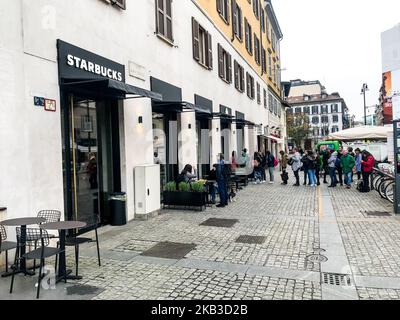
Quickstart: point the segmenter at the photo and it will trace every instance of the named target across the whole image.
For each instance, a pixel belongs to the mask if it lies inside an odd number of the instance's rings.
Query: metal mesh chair
[[[59,222],[61,217],[61,212],[57,210],[42,210],[38,213],[37,217],[46,219],[46,222],[43,223]]]
[[[75,247],[75,258],[76,276],[78,276],[79,256],[79,245],[86,243],[96,242],[98,262],[99,266],[101,266],[100,252],[98,234],[97,230],[100,223],[100,217],[98,215],[92,216],[85,218],[79,220],[87,223],[86,227],[81,229],[76,233],[71,235],[66,238],[65,247]],[[93,231],[94,229],[95,235],[95,239],[87,237],[83,237],[81,236],[87,233]],[[56,245],[59,246],[59,243]],[[56,264],[57,266],[57,261]]]
[[[16,253],[12,276],[10,288],[10,294],[12,293],[14,281],[15,274],[18,267],[19,262],[21,259],[34,260],[36,259],[41,261],[40,266],[38,280],[37,294],[36,298],[39,298],[41,283],[43,277],[42,273],[45,263],[45,259],[52,256],[56,256],[60,254],[61,250],[58,248],[49,247],[50,242],[50,238],[48,232],[42,229],[28,228],[27,227],[25,235],[21,231],[21,227],[16,227],[17,241],[17,250],[25,243],[33,242],[42,244],[40,247],[26,253],[20,257]]]
[[[6,256],[6,272],[8,272],[8,251],[17,248],[17,244],[16,242],[6,241],[7,239],[7,235],[6,230],[4,226],[0,224],[0,254],[3,252],[5,252]]]

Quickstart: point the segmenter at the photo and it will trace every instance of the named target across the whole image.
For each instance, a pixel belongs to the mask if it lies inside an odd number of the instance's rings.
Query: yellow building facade
[[[225,37],[231,41],[232,45],[248,64],[264,81],[272,92],[279,98],[281,97],[280,70],[281,70],[280,47],[280,41],[283,36],[277,19],[272,6],[271,0],[266,1],[262,0],[196,0],[197,5],[213,22],[218,29],[223,33]],[[248,38],[251,33],[251,50],[248,50]],[[256,56],[256,49],[258,47],[260,52],[258,62]],[[248,33],[247,23],[251,28],[251,32]],[[259,46],[256,46],[256,37],[259,42]],[[242,35],[241,39],[236,34]],[[236,24],[235,28],[232,24]],[[264,50],[265,56],[263,54]]]

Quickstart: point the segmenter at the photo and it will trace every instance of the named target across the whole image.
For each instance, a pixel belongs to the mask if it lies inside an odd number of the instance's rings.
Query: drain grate
[[[200,226],[209,226],[226,228],[230,228],[234,226],[235,224],[239,222],[239,220],[235,219],[225,219],[215,218],[211,218],[200,224]]]
[[[393,215],[389,212],[383,211],[364,211],[364,215],[371,217],[390,217]]]
[[[140,254],[143,256],[154,257],[160,258],[171,259],[182,259],[191,251],[197,246],[194,244],[175,243],[171,242],[161,242]]]
[[[262,236],[257,236],[241,235],[236,239],[236,243],[253,244],[262,244],[266,241],[266,237]]]
[[[349,275],[345,274],[326,273],[322,273],[322,283],[325,284],[339,286],[351,286],[351,279]]]
[[[320,254],[311,254],[313,255],[308,255],[306,258],[307,261],[314,263],[322,263],[328,261],[328,258]]]
[[[67,295],[90,295],[102,293],[100,292],[104,291],[104,289],[97,287],[86,285],[75,285],[73,286],[65,288],[67,289]]]

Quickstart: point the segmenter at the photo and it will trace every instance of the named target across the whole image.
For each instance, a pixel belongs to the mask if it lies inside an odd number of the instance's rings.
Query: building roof
[[[341,96],[337,93],[332,93],[334,94],[322,94],[314,95],[306,96],[308,95],[293,97],[289,97],[286,101],[291,105],[297,105],[312,104],[330,102],[338,102],[336,101],[344,102],[344,99],[340,97]],[[309,98],[306,102],[305,97]]]

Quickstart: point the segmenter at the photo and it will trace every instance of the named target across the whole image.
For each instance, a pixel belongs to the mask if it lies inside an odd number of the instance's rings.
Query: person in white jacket
[[[291,158],[292,160],[292,164],[291,166],[294,173],[296,180],[296,184],[295,182],[294,186],[300,186],[300,183],[299,172],[302,166],[301,157],[300,153],[299,153],[297,148],[294,148],[294,154]]]
[[[337,183],[336,170],[336,161],[338,156],[338,152],[332,150],[330,158],[328,160],[329,173],[331,181],[331,183],[328,187],[332,188],[336,187]]]

